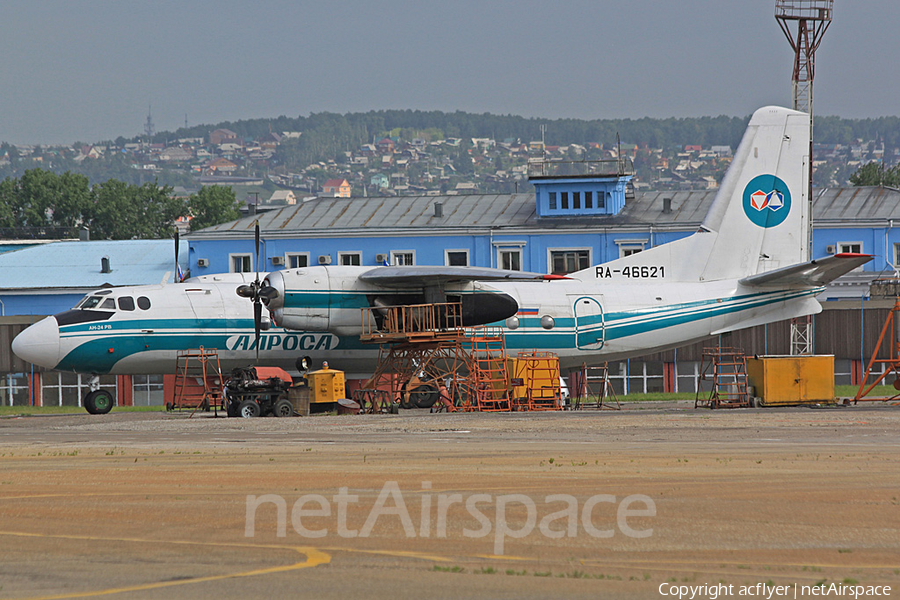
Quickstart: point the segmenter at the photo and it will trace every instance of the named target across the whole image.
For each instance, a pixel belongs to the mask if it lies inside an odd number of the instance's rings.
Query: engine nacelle
[[[310,314],[310,312],[302,309],[287,309],[279,308],[271,312],[274,323],[280,327],[293,330],[302,331],[329,331],[330,316],[328,308],[316,314]]]
[[[276,324],[281,327],[303,331],[327,331],[332,323],[331,312],[331,279],[327,269],[322,266],[270,273],[263,283],[277,291],[272,297],[264,300]]]
[[[499,292],[480,282],[461,282],[441,289],[436,297],[425,290],[426,280],[417,285],[379,286],[360,280],[359,275],[367,271],[369,267],[324,267],[320,266],[271,272],[263,283],[263,289],[272,288],[272,292],[263,298],[277,326],[300,331],[328,331],[341,336],[360,336],[363,332],[362,322],[364,309],[381,306],[425,304],[432,302],[459,302],[461,306],[461,326],[471,326],[498,322],[516,314],[518,307],[514,297]]]

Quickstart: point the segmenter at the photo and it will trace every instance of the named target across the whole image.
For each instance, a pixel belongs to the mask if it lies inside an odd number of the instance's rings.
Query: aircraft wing
[[[872,260],[873,255],[850,253],[843,253],[766,272],[741,279],[739,283],[746,286],[771,287],[815,287],[825,285],[846,273]]]
[[[565,276],[476,267],[458,266],[395,266],[374,268],[359,275],[360,280],[375,284],[418,287],[429,284],[441,284],[453,282],[480,281],[508,281],[512,280],[531,281],[565,279]]]

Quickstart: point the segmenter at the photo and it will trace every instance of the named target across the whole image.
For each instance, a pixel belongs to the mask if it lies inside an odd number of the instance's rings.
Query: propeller
[[[270,299],[277,297],[278,293],[276,289],[260,282],[259,275],[260,237],[260,228],[258,219],[255,223],[255,260],[256,272],[254,281],[252,283],[239,286],[235,292],[240,296],[252,300],[254,309],[254,323],[256,354],[257,363],[259,358],[259,346],[262,327],[262,314],[263,304],[267,303]]]

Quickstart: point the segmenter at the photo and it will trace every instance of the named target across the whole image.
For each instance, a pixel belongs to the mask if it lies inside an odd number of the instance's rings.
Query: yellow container
[[[533,389],[542,391],[538,393],[537,398],[552,398],[558,395],[560,384],[559,358],[555,355],[525,358],[509,358],[508,368],[511,379],[520,379],[524,385],[512,386],[512,398],[525,398],[527,394],[527,388],[530,384]]]
[[[311,403],[333,403],[341,399],[346,397],[344,372],[326,368],[321,370],[315,371],[307,374],[306,377],[309,383]]]
[[[747,359],[747,369],[749,384],[754,387],[754,395],[762,400],[763,405],[769,406],[831,403],[835,402],[834,389],[834,355],[809,355],[807,356],[760,356]]]

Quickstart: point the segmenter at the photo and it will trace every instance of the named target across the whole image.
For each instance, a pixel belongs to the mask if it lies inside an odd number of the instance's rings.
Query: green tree
[[[133,194],[128,184],[119,180],[111,179],[93,187],[94,204],[89,213],[89,222],[92,238],[97,239],[128,239],[135,236],[136,224],[139,218],[138,209],[134,202]]]
[[[469,150],[472,146],[472,145],[468,139],[463,138],[459,145],[457,153],[453,160],[453,165],[456,170],[457,174],[464,175],[470,174],[474,172],[474,167]]]
[[[188,207],[183,200],[174,196],[170,186],[160,186],[156,181],[139,186],[132,186],[135,201],[141,214],[142,226],[137,229],[138,233],[135,237],[146,239],[159,239],[174,236],[174,224],[177,219],[188,215]]]
[[[860,167],[856,172],[849,176],[849,181],[854,186],[885,186],[896,187],[900,186],[900,165],[896,165],[889,169],[885,169],[881,163],[875,162],[870,162],[865,165]]]
[[[16,226],[16,222],[14,208],[17,204],[17,198],[16,181],[11,178],[7,178],[0,182],[0,227],[11,228]]]
[[[51,225],[52,212],[58,177],[55,173],[41,169],[29,169],[19,178],[16,211],[20,220],[20,224],[24,226],[37,227]]]
[[[221,186],[208,186],[201,189],[198,193],[191,195],[188,201],[189,212],[192,216],[191,227],[194,231],[221,223],[238,219],[240,216],[239,207],[233,188]]]
[[[94,204],[90,211],[90,227],[94,239],[156,239],[170,237],[174,231],[174,220],[187,214],[187,208],[183,201],[172,196],[172,189],[167,186],[160,186],[155,183],[146,183],[140,186],[126,184],[121,181],[111,179],[94,187]]]
[[[53,191],[55,195],[50,208],[52,212],[52,221],[56,226],[75,227],[83,223],[83,214],[88,210],[93,200],[88,178],[83,175],[67,172],[57,177],[55,186]]]

